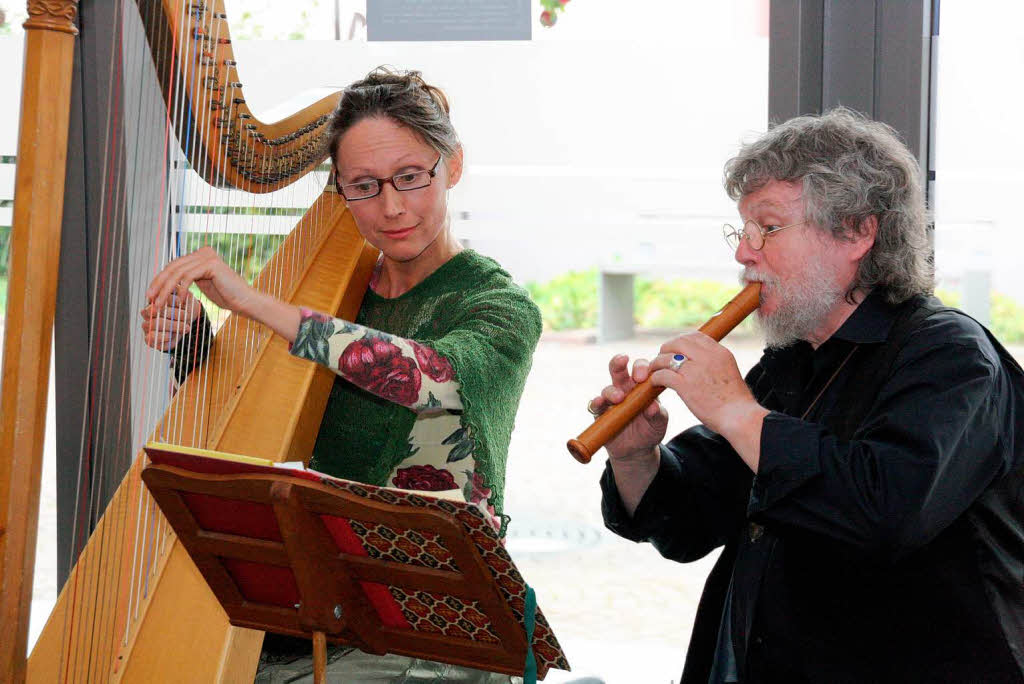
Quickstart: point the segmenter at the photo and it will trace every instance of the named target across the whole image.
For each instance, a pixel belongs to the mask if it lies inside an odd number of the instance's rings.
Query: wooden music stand
[[[142,477],[166,517],[234,625],[312,639],[315,682],[325,682],[326,641],[354,646],[371,654],[395,653],[514,675],[524,675],[530,650],[523,622],[517,619],[496,575],[481,556],[479,532],[472,532],[453,514],[439,510],[372,500],[329,484],[329,479],[307,471],[242,466],[242,472],[228,472],[236,466],[192,468],[173,457],[165,462],[150,449],[155,462],[143,468]],[[396,561],[393,556],[372,558],[352,528],[397,531],[418,540],[432,534],[433,550],[446,551],[438,568]],[[423,602],[442,595],[448,608],[438,612],[450,619],[458,612],[451,607],[464,607],[456,626],[450,628],[432,613],[429,631],[410,627],[409,614],[395,597],[422,597]],[[486,631],[469,634],[465,620],[467,610],[480,628],[486,615]],[[548,667],[538,660],[538,677],[543,678]]]

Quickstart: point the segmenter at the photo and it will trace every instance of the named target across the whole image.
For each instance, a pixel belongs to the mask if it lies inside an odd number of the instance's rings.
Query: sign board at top
[[[367,39],[371,41],[454,41],[531,40],[531,0],[367,0]]]

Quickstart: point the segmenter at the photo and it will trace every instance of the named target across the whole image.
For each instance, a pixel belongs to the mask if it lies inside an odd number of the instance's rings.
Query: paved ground
[[[565,449],[565,441],[579,433],[591,420],[585,409],[588,399],[606,383],[606,363],[614,353],[651,356],[663,338],[650,336],[610,345],[589,344],[583,335],[545,336],[538,348],[513,435],[507,481],[506,510],[512,517],[509,546],[522,573],[537,591],[539,603],[559,637],[575,670],[572,676],[553,671],[546,680],[557,684],[577,675],[595,674],[610,683],[667,682],[678,679],[697,601],[713,557],[685,566],[662,559],[653,549],[622,540],[602,528],[598,481],[605,458],[603,451],[586,467],[575,461]],[[54,463],[51,446],[45,457],[30,641],[34,639],[56,596]],[[684,428],[693,421],[678,400],[669,400],[670,431]],[[759,347],[749,339],[732,341],[744,369],[756,359]]]
[[[541,341],[525,391],[511,445],[506,490],[506,510],[512,517],[509,546],[522,573],[536,590],[539,603],[562,642],[576,675],[593,674],[615,683],[662,682],[678,680],[700,592],[717,553],[687,566],[666,560],[647,545],[638,545],[616,537],[602,527],[598,484],[606,458],[603,451],[588,465],[580,465],[567,452],[564,444],[592,421],[585,409],[588,400],[607,383],[607,361],[616,353],[650,357],[665,337],[643,336],[618,344],[582,344],[583,337],[549,336]],[[757,340],[736,338],[729,341],[743,370],[754,364],[761,351]],[[695,422],[676,397],[667,397],[671,435]],[[553,673],[547,681],[562,682],[561,673]]]
[[[598,481],[605,459],[603,451],[588,465],[580,465],[565,451],[565,441],[579,433],[590,421],[585,404],[606,382],[606,363],[613,354],[623,352],[633,357],[653,355],[664,336],[643,336],[621,343],[604,345],[585,342],[583,335],[546,336],[538,347],[513,436],[508,469],[506,510],[512,517],[509,546],[522,573],[537,591],[538,601],[562,643],[573,666],[573,676],[553,671],[545,681],[556,684],[586,674],[601,676],[610,684],[666,683],[678,680],[699,595],[715,555],[685,566],[662,559],[651,547],[629,543],[605,531],[600,518]],[[33,614],[32,633],[41,628],[41,618],[48,614],[55,595],[55,514],[53,457],[45,462]],[[736,354],[742,371],[750,367],[761,353],[758,340],[733,336],[726,343]],[[665,402],[670,412],[670,435],[692,424],[693,419],[677,399],[669,396]],[[1016,348],[1017,359],[1024,358],[1024,348]]]

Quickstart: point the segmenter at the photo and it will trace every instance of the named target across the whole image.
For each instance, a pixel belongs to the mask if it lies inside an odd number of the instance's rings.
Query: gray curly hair
[[[799,116],[776,126],[752,143],[746,144],[725,166],[724,183],[727,194],[736,201],[764,186],[768,181],[801,182],[807,219],[834,238],[850,240],[860,232],[863,221],[871,216],[877,217],[878,226],[873,247],[860,261],[856,275],[846,295],[851,301],[855,292],[881,288],[890,302],[899,303],[915,295],[931,293],[934,288],[934,272],[927,233],[928,220],[918,163],[893,128],[841,106],[819,116]]]

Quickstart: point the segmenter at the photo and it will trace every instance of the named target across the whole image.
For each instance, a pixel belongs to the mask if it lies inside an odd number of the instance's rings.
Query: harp
[[[10,291],[5,325],[0,450],[0,619],[7,632],[0,641],[0,682],[182,681],[252,681],[263,633],[230,626],[215,600],[140,483],[141,443],[149,437],[276,460],[303,460],[310,452],[333,379],[332,373],[289,357],[285,342],[252,322],[230,318],[219,329],[207,360],[170,399],[146,400],[147,364],[159,366],[162,352],[148,352],[141,363],[130,353],[140,335],[136,317],[147,277],[133,274],[133,265],[150,259],[149,276],[171,257],[185,205],[179,196],[184,175],[201,178],[208,205],[218,193],[233,192],[234,203],[260,209],[263,195],[304,183],[323,189],[256,278],[256,285],[286,299],[351,318],[357,310],[377,255],[362,239],[324,170],[327,122],[340,94],[329,96],[275,124],[258,121],[245,102],[221,0],[124,0],[83,5],[82,26],[102,26],[105,38],[92,44],[104,69],[99,75],[73,68],[89,34],[78,37],[76,0],[29,0],[11,254]],[[83,356],[81,432],[70,440],[81,455],[82,483],[104,477],[121,482],[108,497],[96,483],[73,496],[76,561],[30,657],[26,655],[50,355],[56,311],[84,317],[89,340],[62,339],[62,318],[58,315],[57,348]],[[91,192],[90,223],[112,231],[98,236],[77,235],[82,223],[62,216],[73,69],[80,89],[106,101],[98,136],[72,130],[71,145],[97,143],[102,185]],[[92,282],[91,288],[66,287],[67,274],[81,267]],[[143,118],[161,122],[157,135],[139,130]],[[57,377],[75,373],[60,352]],[[150,103],[140,83],[150,83],[160,102]],[[137,49],[149,56],[133,63],[125,56]],[[270,211],[247,213],[253,223]],[[84,310],[73,303],[86,290]],[[99,186],[95,178],[85,178],[83,187]]]

